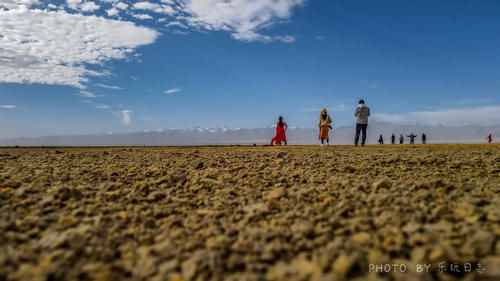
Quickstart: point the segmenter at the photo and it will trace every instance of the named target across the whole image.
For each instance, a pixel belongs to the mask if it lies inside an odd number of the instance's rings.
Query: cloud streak
[[[409,113],[396,114],[374,113],[373,115],[374,119],[387,122],[400,123],[414,123],[434,125],[454,126],[463,125],[492,125],[500,123],[500,106],[483,106],[479,107],[458,109],[447,109],[431,111],[407,112]]]
[[[95,86],[103,88],[112,89],[118,90],[123,89],[123,88],[116,86],[107,85],[103,84],[95,84]]]
[[[13,105],[0,105],[0,108],[5,109],[13,109],[18,107],[14,105]]]
[[[168,95],[168,94],[172,94],[180,92],[182,90],[179,88],[172,88],[174,89],[170,89],[163,92]]]

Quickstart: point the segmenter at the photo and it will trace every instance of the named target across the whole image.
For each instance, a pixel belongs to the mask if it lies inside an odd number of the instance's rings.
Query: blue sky
[[[65,134],[79,134],[201,127],[266,127],[275,123],[278,116],[283,115],[289,126],[315,127],[320,108],[326,107],[333,116],[336,126],[351,125],[355,120],[352,114],[359,98],[363,98],[372,109],[373,119],[390,122],[455,125],[466,124],[487,125],[500,123],[500,22],[498,1],[404,1],[226,0],[100,1],[70,0],[66,1],[0,0],[0,58],[0,115],[0,138]]]

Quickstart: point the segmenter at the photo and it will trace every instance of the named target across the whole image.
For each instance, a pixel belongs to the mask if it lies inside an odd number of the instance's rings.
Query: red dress
[[[276,135],[271,141],[270,147],[271,146],[275,145],[273,144],[281,145],[282,140],[286,145],[286,137],[285,128],[287,128],[287,124],[285,122],[281,122],[283,123],[283,127],[281,127],[279,121],[277,124],[276,131]]]

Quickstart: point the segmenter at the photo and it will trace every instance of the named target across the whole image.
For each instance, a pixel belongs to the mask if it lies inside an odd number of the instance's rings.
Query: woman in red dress
[[[279,117],[279,121],[277,124],[276,131],[276,135],[271,141],[270,146],[273,146],[274,144],[281,145],[282,140],[287,146],[286,134],[285,132],[287,128],[287,124],[284,122],[283,121],[283,117],[281,116]]]

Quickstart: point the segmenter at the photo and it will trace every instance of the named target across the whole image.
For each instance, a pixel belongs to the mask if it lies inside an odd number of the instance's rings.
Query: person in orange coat
[[[284,142],[286,146],[287,145],[286,134],[287,124],[283,121],[283,117],[281,116],[280,115],[276,128],[276,135],[271,141],[270,146],[273,146],[274,144],[281,145],[281,142]]]
[[[319,127],[319,138],[321,141],[321,147],[324,143],[324,139],[325,141],[326,139],[327,145],[329,145],[329,129],[333,128],[329,125],[333,122],[332,121],[331,117],[327,114],[327,112],[326,108],[323,108],[321,112],[318,125]]]

